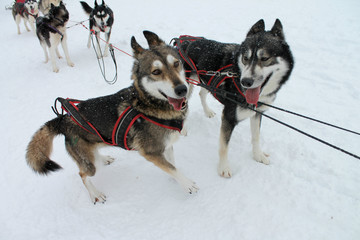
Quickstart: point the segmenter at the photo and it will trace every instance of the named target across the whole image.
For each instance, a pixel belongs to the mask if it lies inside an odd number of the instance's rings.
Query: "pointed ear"
[[[283,40],[284,38],[283,28],[281,23],[279,19],[276,19],[276,20],[270,32],[276,37],[278,37]]]
[[[145,51],[144,48],[141,47],[137,42],[134,36],[132,36],[131,41],[131,46],[133,50],[135,57],[137,57],[137,56]]]
[[[247,35],[247,37],[248,37],[255,34],[259,32],[263,32],[265,31],[265,27],[264,20],[262,19],[260,20],[252,26],[252,27],[249,31]]]
[[[53,3],[50,4],[50,9],[54,8],[55,7]]]
[[[102,5],[105,6],[104,0],[102,0]]]
[[[97,7],[98,6],[97,1],[97,0],[94,1],[94,6]]]
[[[158,37],[159,36],[154,33],[149,31],[143,31],[143,33],[145,37],[147,40],[148,44],[150,48],[158,46],[165,45],[165,42]]]

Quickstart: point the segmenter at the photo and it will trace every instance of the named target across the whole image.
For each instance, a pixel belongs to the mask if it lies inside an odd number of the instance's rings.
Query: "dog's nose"
[[[241,81],[242,86],[246,87],[247,88],[252,86],[254,81],[253,79],[249,78],[243,78]]]
[[[177,96],[182,97],[184,97],[187,93],[188,90],[186,85],[183,84],[181,85],[176,86],[174,90]]]

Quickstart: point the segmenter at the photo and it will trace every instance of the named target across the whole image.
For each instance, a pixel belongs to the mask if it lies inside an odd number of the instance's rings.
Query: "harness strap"
[[[75,105],[81,102],[80,100],[72,99],[65,99],[60,97],[55,100],[55,104],[53,108],[54,112],[59,116],[60,115],[56,109],[56,102],[58,101],[62,104],[61,108],[67,112],[67,113],[75,123],[88,132],[99,136],[104,143],[113,146],[118,146],[122,148],[128,150],[132,150],[128,147],[127,140],[127,136],[132,126],[136,123],[139,118],[141,118],[154,124],[161,127],[181,132],[183,125],[183,120],[166,120],[144,115],[131,106],[130,106],[124,110],[117,120],[113,128],[111,141],[106,141],[105,139],[90,122],[88,122],[79,112],[79,108]]]

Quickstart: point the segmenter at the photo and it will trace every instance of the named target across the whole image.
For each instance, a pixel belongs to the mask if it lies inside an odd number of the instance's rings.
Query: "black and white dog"
[[[65,6],[61,1],[58,7],[52,4],[48,14],[43,17],[38,17],[36,21],[36,32],[41,45],[43,47],[45,58],[45,63],[47,63],[49,59],[47,51],[47,47],[49,49],[50,57],[53,71],[58,73],[59,69],[56,64],[56,60],[55,53],[59,59],[61,56],[58,50],[58,45],[61,43],[66,59],[68,66],[73,67],[74,65],[69,56],[67,42],[66,25],[69,19],[69,14]]]
[[[224,106],[221,125],[219,154],[220,160],[218,167],[219,174],[224,177],[231,177],[232,174],[229,165],[227,157],[228,153],[228,146],[234,127],[241,121],[250,117],[250,121],[252,138],[252,146],[253,158],[257,161],[265,164],[269,164],[268,155],[262,151],[259,142],[260,136],[261,114],[255,112],[248,108],[254,107],[258,112],[263,112],[269,108],[261,103],[270,104],[274,102],[277,92],[288,79],[293,68],[294,63],[291,51],[285,40],[281,22],[277,19],[275,23],[270,31],[265,31],[264,21],[260,20],[252,26],[245,39],[241,44],[227,44],[205,39],[191,41],[187,40],[180,45],[181,50],[192,60],[198,70],[214,71],[218,71],[219,76],[233,76],[228,78],[221,82],[221,77],[216,80],[212,76],[200,75],[200,81],[204,84],[224,90],[233,94],[237,94],[235,103],[219,93],[214,95]],[[208,106],[206,102],[207,90],[203,88],[200,91],[200,96],[204,111],[208,117],[213,117],[215,114]],[[185,64],[187,69],[191,70],[190,65]],[[191,74],[187,74],[194,78],[198,77]],[[210,83],[210,81],[218,81]]]
[[[111,32],[114,19],[113,11],[105,4],[104,0],[102,0],[102,4],[98,6],[97,0],[95,0],[94,4],[94,8],[91,8],[87,3],[82,1],[80,2],[85,12],[85,13],[89,15],[89,25],[90,31],[94,31],[96,38],[100,37],[100,32],[104,32],[105,34],[106,45],[105,47],[103,56],[108,56],[109,43],[110,39]],[[97,45],[98,49],[97,54],[98,58],[101,58],[101,53],[100,42],[98,41]],[[87,47],[90,48],[91,44],[91,36],[92,32],[90,32]]]
[[[24,23],[24,24],[27,31],[31,31],[30,30],[27,25],[27,22],[29,22],[31,28],[34,33],[35,33],[35,23],[36,19],[39,15],[39,13],[38,4],[36,0],[27,0],[23,3],[19,2],[15,2],[13,6],[12,7],[12,14],[17,25],[17,28],[18,34],[21,34],[20,29],[20,22],[22,18]]]

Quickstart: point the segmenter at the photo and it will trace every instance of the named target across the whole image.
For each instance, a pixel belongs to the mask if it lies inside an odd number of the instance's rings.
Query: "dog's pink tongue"
[[[251,104],[255,104],[256,105],[259,99],[260,89],[261,91],[261,86],[258,87],[253,89],[247,89],[245,95],[247,103]]]
[[[180,111],[182,108],[184,101],[185,103],[185,98],[175,99],[176,98],[167,97],[169,102],[174,108],[175,110]]]
[[[34,14],[34,9],[31,9],[31,13]]]

